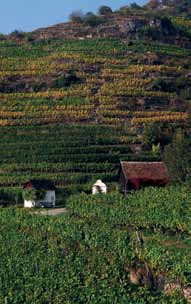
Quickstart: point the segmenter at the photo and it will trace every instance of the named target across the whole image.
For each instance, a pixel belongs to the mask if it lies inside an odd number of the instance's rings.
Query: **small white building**
[[[55,207],[56,199],[55,188],[54,183],[48,180],[30,180],[23,185],[24,199],[24,207],[26,208],[41,207],[51,208]]]
[[[92,193],[93,195],[97,194],[102,193],[106,194],[107,192],[107,188],[106,184],[101,181],[103,180],[97,180],[95,184],[93,185],[92,189]]]

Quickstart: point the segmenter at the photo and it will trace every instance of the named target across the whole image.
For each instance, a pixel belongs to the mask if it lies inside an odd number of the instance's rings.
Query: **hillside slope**
[[[160,154],[153,153],[143,146],[143,134],[146,124],[157,123],[162,129],[164,134],[173,134],[177,128],[190,128],[191,45],[190,34],[190,19],[186,17],[171,16],[167,19],[138,16],[134,14],[130,17],[124,16],[116,13],[104,24],[101,32],[101,26],[90,28],[90,32],[86,31],[86,27],[82,25],[77,28],[75,24],[63,24],[43,30],[38,30],[29,35],[13,35],[0,42],[0,105],[0,127],[1,131],[0,144],[0,186],[18,186],[27,179],[43,177],[53,179],[58,186],[66,187],[68,191],[89,190],[91,185],[97,178],[102,178],[108,183],[117,182],[119,162],[122,159],[129,160],[134,159],[143,160],[160,159]],[[109,24],[115,27],[118,21],[125,25],[120,28],[132,28],[127,32],[120,31],[116,28],[115,35],[113,29],[109,32]],[[83,29],[83,35],[78,32]]]

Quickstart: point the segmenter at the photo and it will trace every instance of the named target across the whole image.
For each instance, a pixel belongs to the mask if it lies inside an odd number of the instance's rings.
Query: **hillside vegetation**
[[[161,7],[152,10],[147,7],[130,9],[126,7],[101,18],[105,20],[102,25],[90,26],[83,23],[72,22],[28,33],[15,32],[8,36],[1,37],[0,46],[0,133],[0,187],[18,187],[25,181],[31,178],[49,178],[69,192],[87,191],[96,179],[101,178],[112,186],[118,179],[119,160],[161,160],[160,152],[170,140],[177,129],[189,130],[190,126],[191,61],[190,20],[185,12],[178,15],[168,9],[162,18],[159,16]],[[145,128],[154,126],[160,127],[161,134],[149,144],[144,141]],[[109,24],[117,27],[109,32]],[[159,150],[152,148],[152,144],[160,146]],[[45,30],[48,36],[42,36]]]

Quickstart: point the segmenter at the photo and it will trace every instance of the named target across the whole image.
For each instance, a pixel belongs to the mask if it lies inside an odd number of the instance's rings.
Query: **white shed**
[[[95,184],[93,185],[92,190],[92,194],[107,193],[107,188],[106,184],[101,181],[103,180],[97,180]]]
[[[48,208],[55,207],[56,199],[55,188],[54,184],[50,181],[48,180],[30,180],[23,185],[24,199],[24,207],[28,208],[37,207],[44,207]]]

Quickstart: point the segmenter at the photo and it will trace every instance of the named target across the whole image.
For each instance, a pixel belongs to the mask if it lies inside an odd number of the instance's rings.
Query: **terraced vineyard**
[[[1,81],[0,90],[0,128],[1,132],[0,143],[0,187],[18,186],[29,178],[46,177],[54,180],[57,186],[64,187],[73,191],[79,190],[90,191],[90,186],[98,177],[107,182],[114,183],[118,180],[119,160],[150,159],[156,159],[153,155],[143,150],[138,154],[134,154],[133,145],[142,143],[142,134],[145,124],[160,123],[172,125],[174,129],[181,127],[188,128],[190,123],[190,94],[189,87],[191,80],[189,69],[191,65],[191,51],[174,45],[168,45],[157,42],[133,41],[129,43],[120,39],[106,39],[78,40],[74,41],[57,39],[30,42],[5,40],[0,42],[0,77]]]
[[[152,1],[143,7],[133,4],[114,12],[106,7],[107,15],[87,13],[80,22],[73,21],[28,33],[14,32],[8,36],[0,35],[0,207],[17,203],[17,207],[0,208],[0,300],[0,304],[79,304],[156,304],[185,304],[191,300],[191,266],[190,179],[191,81],[191,35],[190,2],[186,0]],[[185,181],[184,183],[161,188],[146,188],[125,196],[119,192],[119,165],[121,160],[160,160],[166,157],[174,161],[174,177]],[[22,202],[21,185],[32,178],[52,180],[57,187],[57,205],[66,205],[65,213],[54,217],[22,208],[18,205]],[[92,184],[99,178],[107,184],[110,194],[90,195]],[[98,21],[98,25],[87,23],[87,17]]]

